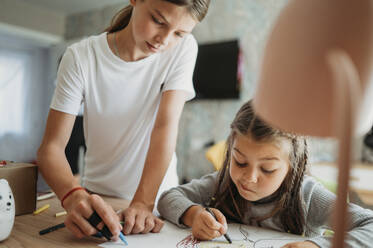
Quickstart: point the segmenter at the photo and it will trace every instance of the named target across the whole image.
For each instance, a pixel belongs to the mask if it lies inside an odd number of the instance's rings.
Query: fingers
[[[221,236],[220,232],[216,231],[217,230],[212,230],[208,228],[200,226],[201,227],[192,228],[192,233],[194,237],[200,240],[210,240],[215,238]]]
[[[66,219],[64,223],[65,223],[66,228],[67,228],[72,232],[74,236],[80,239],[84,237],[85,235],[80,229],[79,227],[72,222],[70,222]]]
[[[141,232],[143,231],[145,227],[145,223],[146,215],[141,214],[137,214],[135,218],[135,222],[131,233],[132,233],[136,234]]]
[[[135,220],[136,216],[134,212],[134,209],[128,208],[127,209],[123,211],[124,220],[123,233],[127,235],[131,233],[132,230],[135,223]]]
[[[104,202],[104,200],[99,196],[94,194],[90,196],[89,200],[93,209],[95,210],[102,220],[102,221],[109,229],[113,236],[114,237],[118,237],[120,232],[122,228],[120,224],[118,215],[114,211],[111,206]],[[100,223],[102,227],[104,225]]]
[[[149,232],[154,228],[155,224],[154,218],[152,218],[148,216],[148,217],[145,218],[144,229],[140,232],[143,233],[144,233],[144,234]]]
[[[155,225],[153,229],[151,231],[154,233],[159,233],[162,228],[164,225],[164,221],[163,221],[160,219],[156,217],[155,220]]]
[[[212,208],[211,209],[215,215],[218,222],[222,225],[220,229],[219,230],[222,235],[226,233],[227,231],[227,222],[225,217],[218,209]]]
[[[207,228],[214,230],[218,230],[222,228],[222,224],[217,221],[214,216],[212,216],[209,212],[205,211],[204,210],[201,214],[201,218],[204,223],[205,224]]]
[[[69,212],[68,215],[65,220],[65,224],[66,226],[76,237],[81,238],[85,236],[92,235],[98,231],[95,228],[90,225],[86,219],[90,212],[92,212],[91,208],[88,203],[84,201],[80,201],[74,208],[74,209]]]
[[[215,219],[215,217],[208,212],[206,211],[202,211],[195,217],[195,221],[193,222],[192,229],[193,235],[197,238],[203,240],[210,240],[214,238],[219,237],[223,234],[221,231],[224,230],[224,224],[221,223]],[[224,216],[219,216],[219,220],[224,223],[225,219]]]
[[[127,235],[132,233],[133,234],[143,233],[144,234],[150,232],[158,233],[163,228],[164,222],[155,216],[150,211],[140,208],[130,207],[123,211],[124,221],[123,233]]]

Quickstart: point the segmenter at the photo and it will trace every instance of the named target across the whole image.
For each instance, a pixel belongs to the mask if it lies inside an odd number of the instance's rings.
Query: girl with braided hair
[[[284,247],[328,247],[331,239],[322,235],[326,228],[330,228],[328,224],[329,217],[335,200],[335,195],[326,189],[312,178],[305,175],[307,163],[307,144],[305,138],[270,127],[257,116],[252,107],[251,100],[241,107],[231,125],[231,131],[227,141],[227,146],[224,163],[220,171],[207,175],[200,179],[172,189],[163,193],[158,203],[158,210],[165,218],[181,227],[192,227],[192,232],[195,237],[202,240],[208,240],[221,236],[227,232],[227,221],[259,226],[276,230],[306,236],[306,241],[291,243]],[[353,204],[349,204],[351,220],[346,240],[350,247],[369,247],[373,240],[369,232],[373,227],[373,212]],[[205,210],[206,205],[215,213],[216,219]]]

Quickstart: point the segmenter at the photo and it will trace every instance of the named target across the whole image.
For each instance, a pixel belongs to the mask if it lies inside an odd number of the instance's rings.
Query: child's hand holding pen
[[[185,225],[192,227],[192,233],[194,237],[200,240],[210,240],[221,236],[227,233],[227,224],[225,216],[217,209],[213,208],[208,209],[214,214],[212,214],[203,207],[195,205],[189,208],[182,217],[182,220]]]

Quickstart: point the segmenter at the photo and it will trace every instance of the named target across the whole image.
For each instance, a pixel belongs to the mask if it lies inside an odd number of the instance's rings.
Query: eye
[[[181,38],[183,37],[183,34],[179,33],[181,32],[176,32],[175,35]]]
[[[9,197],[10,200],[12,198],[10,194]]]
[[[160,25],[164,24],[163,23],[152,15],[151,14],[152,19],[156,24]]]
[[[0,200],[2,200],[2,196],[0,194]]]
[[[263,173],[270,174],[274,172],[276,170],[267,170],[263,168],[261,168],[261,170]]]
[[[242,168],[248,165],[246,164],[248,163],[239,163],[235,158],[234,160],[235,164],[239,167]]]

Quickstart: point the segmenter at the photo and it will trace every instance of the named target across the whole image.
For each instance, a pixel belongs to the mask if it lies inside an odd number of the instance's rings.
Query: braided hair
[[[268,125],[257,116],[252,107],[252,101],[248,101],[241,107],[231,125],[231,132],[227,139],[227,145],[225,153],[225,158],[222,168],[219,173],[218,186],[210,205],[211,206],[219,209],[231,220],[242,223],[243,214],[249,210],[253,203],[243,198],[239,193],[229,174],[229,170],[231,158],[231,152],[234,140],[236,134],[248,135],[256,141],[273,141],[279,138],[284,138],[289,140],[292,148],[289,155],[290,168],[286,176],[279,189],[269,197],[271,201],[275,202],[275,207],[268,215],[257,218],[252,218],[250,222],[255,221],[260,227],[260,222],[277,215],[283,227],[284,231],[296,234],[303,234],[305,229],[305,225],[304,204],[301,195],[301,187],[306,168],[308,158],[306,138],[276,129]]]

